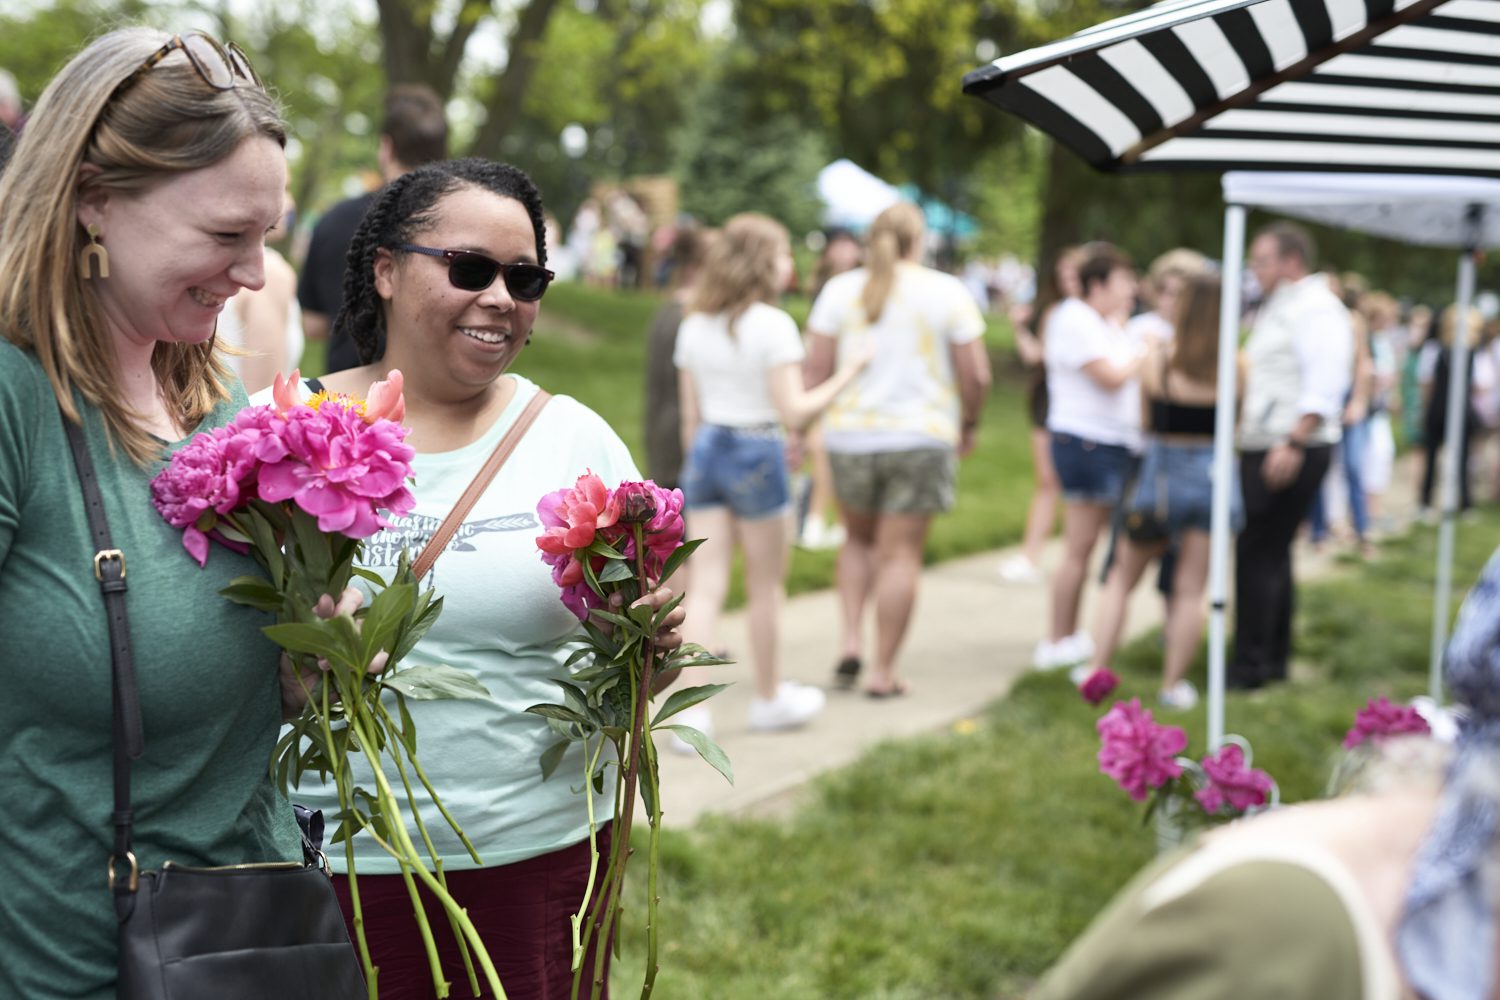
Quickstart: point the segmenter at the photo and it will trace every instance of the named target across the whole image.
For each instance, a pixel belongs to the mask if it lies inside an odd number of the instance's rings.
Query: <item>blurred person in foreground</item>
[[[328,341],[326,371],[341,371],[360,364],[359,348],[337,330],[330,332],[332,322],[342,308],[347,255],[354,233],[378,192],[368,191],[342,201],[326,211],[313,229],[297,290],[306,340]],[[377,162],[382,184],[387,184],[420,165],[447,158],[448,128],[442,99],[425,84],[401,84],[391,87],[385,98],[384,115],[377,151]],[[383,352],[383,343],[376,348]]]
[[[1245,348],[1246,388],[1239,431],[1240,473],[1246,521],[1237,543],[1235,593],[1236,629],[1227,682],[1231,688],[1250,689],[1286,679],[1291,650],[1294,591],[1292,544],[1330,466],[1333,447],[1342,437],[1341,419],[1353,369],[1354,336],[1348,311],[1330,289],[1324,275],[1313,273],[1314,244],[1306,229],[1280,221],[1263,229],[1252,241],[1247,261],[1265,295]]]
[[[1500,816],[1500,719],[1500,558],[1493,556],[1461,611],[1444,663],[1449,689],[1462,712],[1454,746],[1429,735],[1394,736],[1354,750],[1370,762],[1354,770],[1349,792],[1339,798],[1278,809],[1216,829],[1150,865],[1122,890],[1044,978],[1033,1000],[1500,1000],[1495,913],[1500,897],[1497,820]]]
[[[836,564],[842,616],[842,643],[834,681],[852,689],[862,670],[864,609],[874,597],[877,641],[876,654],[866,694],[879,698],[905,694],[908,686],[898,674],[897,658],[913,613],[921,573],[923,549],[932,517],[953,507],[958,460],[972,453],[991,377],[983,340],[985,322],[961,280],[921,265],[925,225],[920,207],[904,201],[882,211],[870,228],[865,265],[830,279],[817,299],[808,318],[808,384],[819,385],[870,345],[874,357],[848,392],[836,400],[824,420],[823,432],[846,536]]]

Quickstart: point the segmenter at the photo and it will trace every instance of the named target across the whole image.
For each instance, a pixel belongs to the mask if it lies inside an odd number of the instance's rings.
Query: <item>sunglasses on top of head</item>
[[[451,285],[461,290],[478,292],[488,288],[498,275],[502,277],[507,291],[514,300],[525,302],[539,301],[555,276],[553,272],[537,264],[525,263],[502,263],[482,254],[471,251],[433,248],[410,244],[398,244],[390,249],[442,258],[448,262],[448,277]]]

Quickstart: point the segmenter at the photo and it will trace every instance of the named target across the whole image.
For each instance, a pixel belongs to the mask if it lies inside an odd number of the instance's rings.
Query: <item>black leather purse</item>
[[[349,939],[321,850],[322,816],[297,807],[304,849],[304,860],[193,869],[167,861],[160,871],[140,871],[132,849],[130,762],[144,753],[144,740],[125,604],[125,555],[111,545],[103,503],[82,431],[64,415],[63,422],[82,489],[90,530],[96,549],[92,569],[101,587],[109,623],[113,681],[114,843],[108,878],[119,922],[118,1000],[361,1000],[368,994],[355,952]]]

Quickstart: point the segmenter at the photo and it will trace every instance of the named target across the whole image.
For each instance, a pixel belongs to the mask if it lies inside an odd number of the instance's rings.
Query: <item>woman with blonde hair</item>
[[[302,687],[261,630],[268,616],[216,596],[233,578],[258,572],[252,558],[222,549],[202,569],[182,552],[181,535],[152,508],[149,482],[171,453],[195,433],[223,426],[248,402],[215,347],[216,323],[229,297],[264,284],[264,240],[283,215],[286,126],[243,53],[197,32],[178,36],[140,27],[102,34],[62,68],[43,94],[0,180],[0,623],[13,664],[0,710],[0,783],[9,799],[0,833],[0,996],[110,999],[116,995],[119,921],[105,875],[127,887],[133,870],[301,860],[295,816],[266,769],[283,717],[300,711]],[[126,599],[140,713],[112,710],[112,635],[98,581],[111,575]],[[116,800],[114,850],[111,854],[112,714],[121,733],[143,732],[145,750],[130,768],[128,808]],[[69,442],[78,434],[102,494],[111,549],[95,544]]]
[[[755,690],[748,714],[752,730],[780,730],[802,725],[818,714],[825,702],[821,689],[781,680],[778,648],[789,533],[790,478],[785,455],[785,432],[804,430],[855,379],[869,355],[851,351],[850,363],[817,389],[803,390],[801,371],[804,352],[796,322],[774,304],[791,271],[790,239],[784,226],[763,214],[747,213],[730,218],[709,250],[679,331],[673,360],[679,371],[685,461],[682,480],[688,534],[706,539],[690,560],[692,584],[685,601],[690,639],[714,649],[718,622],[727,593],[735,543],[743,551]],[[712,728],[706,705],[682,713],[681,722],[702,730]]]
[[[1221,284],[1217,274],[1202,274],[1184,278],[1176,313],[1172,318],[1173,340],[1151,339],[1142,373],[1141,411],[1147,441],[1142,465],[1124,504],[1124,532],[1104,587],[1094,627],[1093,669],[1106,668],[1119,642],[1129,596],[1151,561],[1162,556],[1169,542],[1177,542],[1177,557],[1168,604],[1165,656],[1159,700],[1164,707],[1187,710],[1197,703],[1197,692],[1185,676],[1197,651],[1204,624],[1203,601],[1208,572],[1219,344],[1218,331]],[[1238,482],[1231,483],[1231,521],[1242,519]]]
[[[897,673],[897,657],[914,609],[925,541],[932,516],[953,506],[957,459],[973,451],[979,418],[991,379],[982,337],[986,327],[973,298],[958,278],[920,265],[925,229],[921,209],[905,201],[883,211],[870,228],[865,266],[830,279],[809,316],[809,382],[815,385],[832,374],[836,363],[871,349],[874,357],[850,391],[833,403],[822,428],[847,536],[838,556],[837,575],[842,614],[842,648],[835,681],[852,688],[862,668],[862,612],[874,595],[877,641],[873,675],[865,692],[875,698],[904,694],[907,686]]]

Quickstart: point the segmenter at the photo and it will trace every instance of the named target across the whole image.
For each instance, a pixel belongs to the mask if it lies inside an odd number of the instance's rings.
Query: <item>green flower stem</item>
[[[352,907],[356,941],[367,985],[369,1000],[378,1000],[378,968],[373,965],[365,932],[361,900],[358,887],[353,846],[353,829],[345,839],[346,867]],[[319,690],[320,700],[318,719],[331,758],[334,744],[330,722],[330,705],[329,690],[331,686],[325,676]],[[342,759],[335,759],[335,782],[341,811],[346,815],[352,815],[351,789],[352,785]]]
[[[506,996],[498,975],[467,913],[419,862],[412,866],[415,873],[458,923],[474,948],[485,974],[487,983],[497,1000],[505,1000]],[[397,821],[387,824],[399,850],[407,859],[418,859],[418,854],[402,823]],[[382,771],[377,765],[372,768],[386,816],[399,817],[399,812],[394,809],[394,797]],[[378,745],[369,737],[365,719],[361,713],[349,716],[350,725],[355,728],[362,746],[373,748]]]
[[[648,765],[645,779],[652,787],[653,809],[649,817],[650,833],[648,867],[647,965],[641,996],[644,1000],[651,995],[659,968],[658,953],[658,931],[659,909],[658,876],[660,860],[661,796],[654,743],[647,738],[644,749]]]
[[[439,858],[417,804],[413,787],[402,759],[403,744],[396,732],[396,726],[388,711],[378,697],[373,702],[376,710],[391,736],[391,755],[396,764],[417,829],[432,862],[438,882],[448,891],[442,862]],[[447,913],[450,927],[457,942],[459,951],[473,995],[477,997],[481,992],[467,943],[451,913]]]
[[[606,740],[601,736],[596,748],[590,756],[587,737],[584,741],[584,785],[589,828],[590,862],[589,874],[579,912],[571,917],[572,933],[572,970],[576,973],[580,970],[584,953],[584,946],[580,937],[581,924],[588,915],[589,903],[592,896],[597,873],[599,858],[597,838],[597,822],[593,797],[589,790],[594,772]],[[577,978],[575,974],[574,993],[576,998]]]
[[[462,843],[476,865],[483,865],[483,861],[464,831],[450,813],[427,777],[418,759],[414,756],[410,756],[410,761],[419,781],[423,786],[434,804]]]
[[[617,898],[611,890],[615,882],[615,874],[622,865],[622,842],[617,838],[612,838],[611,851],[602,882],[602,887],[583,929],[583,948],[585,952],[593,945],[596,951],[594,971],[596,977],[600,974],[603,952],[603,939],[596,940],[596,936],[604,923],[606,911],[613,907]],[[581,982],[582,962],[574,969],[574,982],[570,1000],[578,1000],[578,990]],[[613,817],[621,816],[621,783],[616,781]],[[593,986],[597,986],[601,980],[596,979]],[[621,748],[616,744],[617,754]]]

